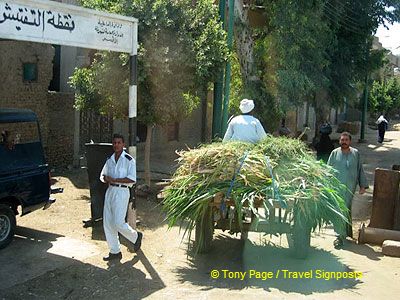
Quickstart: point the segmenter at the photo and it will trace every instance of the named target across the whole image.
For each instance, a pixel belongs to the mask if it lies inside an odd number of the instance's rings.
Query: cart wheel
[[[292,229],[292,233],[287,235],[288,238],[289,248],[291,248],[292,255],[297,258],[303,259],[307,257],[310,249],[311,229],[307,224],[302,224],[295,221]]]
[[[212,209],[211,207],[208,207],[204,215],[200,219],[196,221],[195,238],[195,248],[197,253],[205,253],[210,251],[212,242],[214,229]]]

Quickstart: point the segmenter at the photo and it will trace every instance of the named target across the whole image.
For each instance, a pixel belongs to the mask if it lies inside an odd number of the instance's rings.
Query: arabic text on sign
[[[21,29],[21,25],[33,26],[38,27],[42,27],[42,31],[44,31],[47,24],[51,24],[54,28],[62,30],[67,30],[71,32],[75,29],[75,23],[72,19],[72,16],[69,14],[62,14],[49,10],[35,9],[31,9],[24,7],[17,7],[19,8],[12,7],[7,3],[5,3],[4,12],[0,16],[0,24],[1,24],[7,21],[13,22],[17,22],[16,28],[19,32],[22,28]]]

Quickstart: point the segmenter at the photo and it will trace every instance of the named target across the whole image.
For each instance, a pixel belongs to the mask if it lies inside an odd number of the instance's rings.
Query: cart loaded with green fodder
[[[348,222],[348,211],[342,196],[345,187],[336,179],[334,170],[322,162],[317,161],[304,143],[296,139],[268,136],[257,144],[252,144],[240,142],[214,143],[179,152],[179,166],[168,185],[163,192],[164,196],[163,207],[170,227],[178,224],[184,228],[189,237],[195,228],[195,239],[194,248],[195,252],[207,252],[211,247],[214,229],[228,230],[231,234],[240,233],[242,238],[246,238],[249,231],[260,232],[267,234],[287,234],[289,245],[295,257],[306,258],[310,245],[311,232],[327,224],[332,224],[337,232],[344,232],[346,222]]]

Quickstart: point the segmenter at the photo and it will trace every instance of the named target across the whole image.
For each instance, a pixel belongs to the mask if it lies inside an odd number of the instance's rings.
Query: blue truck
[[[37,116],[33,111],[25,109],[10,109],[0,108],[0,130],[1,134],[0,147],[0,249],[5,248],[12,240],[15,232],[16,224],[16,215],[24,216],[31,212],[41,208],[46,209],[56,200],[50,197],[52,193],[62,192],[62,189],[51,187],[51,177],[48,164],[46,162],[42,142],[39,123]]]

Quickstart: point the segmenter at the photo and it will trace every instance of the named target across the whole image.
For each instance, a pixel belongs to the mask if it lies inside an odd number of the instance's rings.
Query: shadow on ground
[[[269,244],[263,245],[257,245],[248,240],[244,242],[238,239],[231,238],[223,235],[218,235],[214,242],[212,251],[208,254],[198,255],[191,258],[190,267],[177,269],[176,274],[182,283],[188,281],[198,286],[202,286],[204,290],[219,288],[225,288],[233,290],[240,290],[249,287],[257,287],[269,291],[274,288],[287,293],[296,293],[307,295],[314,293],[329,293],[336,290],[355,288],[362,280],[353,278],[339,279],[329,278],[333,274],[328,272],[352,272],[353,270],[339,261],[338,257],[327,251],[313,248],[310,253],[308,258],[303,260],[292,258],[288,249]],[[244,280],[224,278],[224,270],[236,272],[247,272]],[[312,279],[289,278],[288,271],[303,272],[312,271]],[[262,273],[258,274],[260,278],[248,278],[251,270],[258,272],[272,272],[274,278],[262,280]],[[212,279],[209,273],[213,270],[219,270],[219,279]]]
[[[17,235],[11,245],[1,251],[0,262],[0,299],[85,299],[89,298],[116,299],[141,299],[165,287],[164,283],[143,252],[139,252],[132,260],[122,263],[110,264],[107,269],[99,267],[68,257],[57,255],[50,252],[59,239],[66,238],[62,236],[18,226]],[[134,266],[139,261],[143,264],[150,277]],[[80,245],[83,253],[85,245]],[[120,294],[123,289],[124,293]]]
[[[359,255],[364,256],[369,259],[372,260],[377,261],[381,260],[384,256],[381,251],[377,251],[373,248],[370,246],[366,244],[358,244],[354,241],[346,242],[342,250],[343,251],[347,251],[352,252]]]
[[[68,263],[69,259],[64,257],[52,255],[47,253],[47,250],[52,247],[52,243],[63,236],[55,234],[17,226],[14,238],[11,244],[6,248],[1,250],[0,261],[0,291],[22,281],[30,280],[39,274],[46,272],[50,269],[60,267]]]
[[[166,223],[165,218],[165,214],[161,210],[161,205],[151,200],[147,200],[146,198],[138,197],[136,201],[137,215],[137,220],[139,220],[137,227],[138,230],[154,230],[165,225]],[[102,219],[93,224],[93,226],[88,227],[88,230],[91,230],[92,238],[94,240],[104,240],[105,242],[105,237],[104,233]],[[122,236],[121,243],[127,246],[130,244]],[[81,225],[85,228],[84,224]]]
[[[83,168],[80,168],[76,169],[68,170],[61,172],[63,173],[55,173],[51,175],[55,176],[59,176],[64,177],[70,180],[71,183],[78,189],[88,189],[89,185],[87,169]]]

